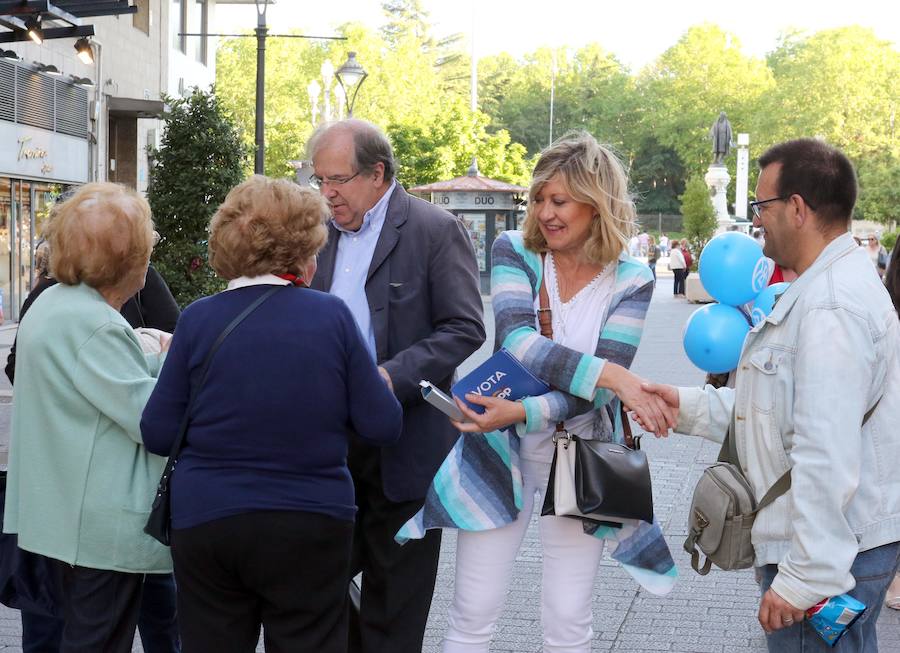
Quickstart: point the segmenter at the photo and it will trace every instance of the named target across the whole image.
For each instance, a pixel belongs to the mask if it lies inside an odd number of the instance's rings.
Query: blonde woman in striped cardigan
[[[492,301],[496,325],[496,345],[504,347],[555,390],[517,403],[495,398],[467,398],[486,407],[483,416],[464,408],[470,422],[454,424],[464,433],[438,472],[423,509],[400,530],[397,540],[421,537],[427,528],[459,527],[455,591],[443,646],[444,653],[486,652],[502,608],[515,559],[535,506],[540,507],[547,484],[553,452],[553,425],[562,419],[573,433],[608,441],[622,439],[618,407],[620,399],[660,434],[666,433],[673,417],[641,388],[641,380],[628,370],[637,348],[654,285],[649,267],[626,254],[626,235],[634,216],[624,169],[616,157],[585,132],[565,136],[543,152],[534,171],[523,232],[501,233],[492,249]],[[675,577],[674,565],[657,524],[638,522],[615,529],[565,517],[547,516],[539,520],[543,557],[542,621],[544,630],[544,651],[589,652],[592,638],[591,596],[606,538],[618,545],[612,553],[640,583],[655,593],[667,593]],[[541,283],[546,284],[553,321],[554,340],[541,336],[536,319]]]

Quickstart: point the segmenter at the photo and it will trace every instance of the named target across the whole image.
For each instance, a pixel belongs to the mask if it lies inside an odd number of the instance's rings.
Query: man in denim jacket
[[[795,270],[799,276],[777,302],[769,317],[748,334],[736,374],[735,388],[679,388],[648,384],[678,411],[678,431],[722,441],[733,416],[737,449],[743,471],[758,501],[784,472],[791,469],[792,489],[758,514],[751,533],[763,594],[758,616],[771,651],[831,650],[803,621],[804,611],[825,598],[848,592],[869,606],[865,616],[843,637],[842,651],[877,651],[875,624],[888,586],[900,562],[900,429],[895,421],[900,413],[900,325],[893,304],[867,256],[848,232],[857,189],[853,167],[842,152],[816,139],[798,139],[774,146],[760,158],[753,226],[765,232],[764,253],[782,267]]]

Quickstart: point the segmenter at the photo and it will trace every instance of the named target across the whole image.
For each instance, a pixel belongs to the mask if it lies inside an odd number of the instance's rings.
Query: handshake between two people
[[[619,397],[626,409],[641,428],[660,437],[666,437],[671,429],[676,427],[679,408],[678,391],[674,386],[650,383],[621,365],[607,362],[597,382],[597,388],[609,390]],[[523,423],[526,419],[525,406],[520,402],[496,397],[468,394],[465,400],[485,408],[482,414],[477,413],[458,398],[453,398],[467,421],[451,420],[455,427],[462,432],[489,432],[514,424]]]

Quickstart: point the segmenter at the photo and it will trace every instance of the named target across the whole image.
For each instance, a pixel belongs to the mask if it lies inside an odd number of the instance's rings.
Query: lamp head
[[[25,27],[28,37],[35,43],[39,45],[43,43],[44,37],[41,27],[41,17],[38,13],[37,18],[33,15],[28,17],[25,21]]]
[[[90,65],[94,63],[94,58],[93,51],[89,39],[85,37],[81,37],[75,42],[74,47],[77,53],[78,58],[86,65]]]
[[[337,70],[336,75],[339,81],[346,87],[354,87],[361,83],[369,75],[356,59],[356,52],[349,52],[347,61]]]

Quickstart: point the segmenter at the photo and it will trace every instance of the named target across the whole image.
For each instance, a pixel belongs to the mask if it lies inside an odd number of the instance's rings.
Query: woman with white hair
[[[135,192],[109,182],[85,185],[55,209],[50,228],[50,271],[58,283],[47,289],[21,322],[17,336],[17,363],[4,526],[4,532],[17,534],[20,548],[51,558],[60,574],[64,624],[60,651],[130,652],[138,617],[144,574],[171,572],[170,551],[142,532],[165,459],[151,454],[142,444],[139,425],[141,412],[155,384],[161,357],[144,354],[131,327],[119,312],[125,302],[143,287],[154,240],[149,204]]]

